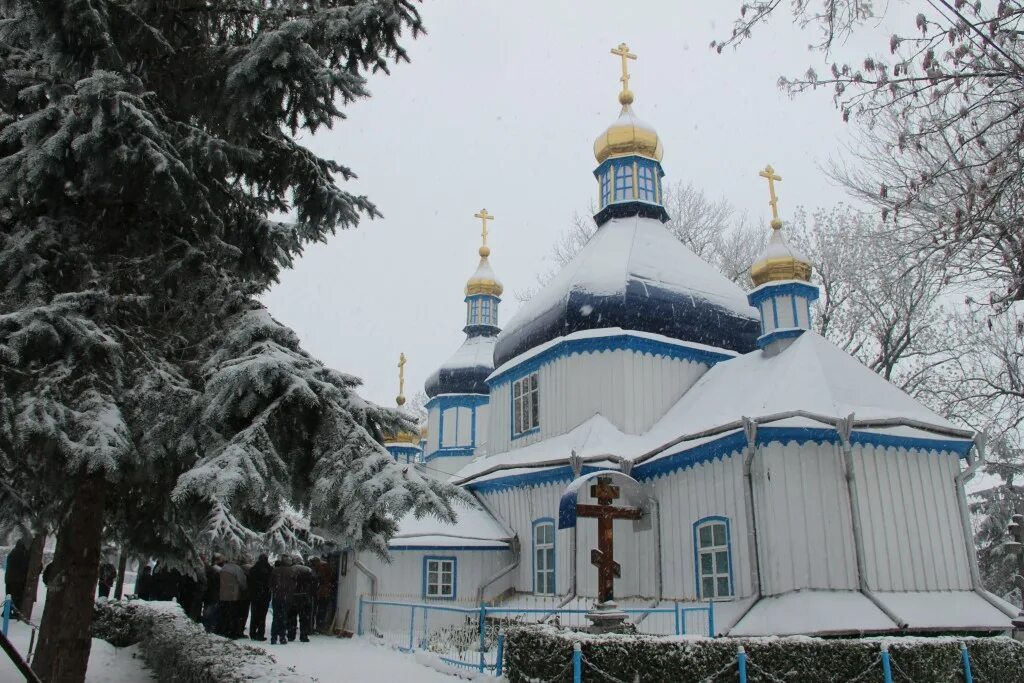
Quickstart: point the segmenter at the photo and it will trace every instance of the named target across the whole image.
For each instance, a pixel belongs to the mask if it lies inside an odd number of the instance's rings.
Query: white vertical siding
[[[468,446],[472,445],[473,412],[470,407],[459,407],[457,410],[456,446]]]
[[[793,441],[784,444],[775,442],[759,446],[752,469],[762,585],[765,596],[799,589],[857,589],[858,583],[849,501],[840,450],[836,445],[807,443],[800,445]]]
[[[427,454],[431,453],[439,448],[440,410],[436,406],[430,408],[428,414],[428,431],[427,442],[425,452]]]
[[[511,382],[504,381],[492,388],[489,415],[489,453],[500,453],[567,432],[599,413],[624,432],[638,435],[648,430],[708,369],[707,364],[628,350],[607,351],[581,353],[554,358],[539,368],[540,429],[536,432],[513,440],[511,433]]]
[[[475,454],[479,455],[487,452],[489,421],[489,407],[486,403],[477,407],[475,415],[476,443]]]
[[[854,467],[860,500],[859,516],[864,530],[866,575],[869,587],[883,591],[909,591],[970,589],[970,574],[955,492],[955,478],[960,470],[956,453],[937,453],[899,448],[865,445],[854,447]]]
[[[422,596],[424,557],[456,557],[456,600],[475,600],[478,588],[486,581],[512,562],[512,551],[438,549],[434,550],[399,550],[391,552],[391,563],[386,562],[370,553],[360,553],[360,561],[378,577],[378,594],[405,596],[418,599]],[[507,589],[512,581],[507,576],[488,588],[484,598],[489,600]],[[350,564],[350,573],[353,568]]]

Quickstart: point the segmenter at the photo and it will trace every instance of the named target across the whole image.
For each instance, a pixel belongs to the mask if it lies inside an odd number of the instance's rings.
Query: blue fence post
[[[582,679],[582,656],[581,645],[578,641],[573,644],[573,657],[572,661],[573,671],[573,683],[581,683]]]
[[[358,601],[357,628],[357,635],[362,636],[363,634],[363,597],[364,596],[360,595]]]
[[[965,643],[961,642],[961,656],[963,664],[965,683],[973,683],[973,676],[971,666],[969,653]]]
[[[12,603],[12,599],[11,595],[6,595],[3,605],[2,628],[2,632],[5,637],[8,633]]]
[[[486,614],[487,608],[482,602],[479,609],[479,672],[482,673],[485,671],[485,638]]]
[[[674,602],[675,610],[675,631],[676,635],[681,635],[683,632],[682,625],[682,621],[679,602]]]
[[[883,671],[884,683],[893,683],[890,656],[888,645],[884,643],[881,646],[881,659]]]
[[[416,608],[413,605],[410,609],[410,615],[409,638],[409,650],[413,652],[414,646],[414,625]]]
[[[737,657],[739,679],[739,683],[747,683],[747,656],[743,646],[738,646]]]
[[[495,667],[495,677],[501,677],[503,673],[503,659],[505,639],[505,635],[503,631],[498,633]]]
[[[715,636],[715,630],[714,607],[714,601],[709,599],[708,608],[708,627],[709,631],[708,636],[714,638]]]

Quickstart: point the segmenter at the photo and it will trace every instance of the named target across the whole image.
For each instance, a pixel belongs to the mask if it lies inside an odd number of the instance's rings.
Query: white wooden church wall
[[[422,597],[424,557],[456,557],[456,601],[475,601],[478,587],[513,561],[512,551],[432,549],[428,550],[392,550],[390,563],[382,560],[371,553],[360,553],[360,560],[378,579],[378,594],[409,597],[418,601]],[[485,599],[492,598],[508,589],[513,581],[510,577],[504,577],[487,588]],[[365,584],[365,592],[369,594],[369,585]]]
[[[489,428],[489,404],[484,404],[476,407],[476,432],[475,455],[479,455],[487,452]]]
[[[858,583],[849,500],[839,447],[831,444],[797,444],[794,440],[784,444],[776,441],[759,447],[752,469],[762,588],[766,596],[799,589],[857,589]]]
[[[427,442],[425,448],[425,453],[429,454],[439,449],[439,435],[440,411],[438,407],[434,406],[429,409],[428,414],[428,429]]]
[[[928,452],[899,448],[865,445],[854,447],[854,471],[858,482],[859,514],[864,532],[866,569],[869,587],[882,591],[967,590],[971,589],[969,568],[954,486],[960,467],[957,454]]]
[[[565,433],[599,413],[624,432],[634,434],[644,433],[707,371],[708,366],[702,363],[627,350],[596,351],[556,357],[539,368],[539,430],[520,438],[511,439],[511,381],[503,381],[492,387],[489,435],[489,453],[499,453]]]

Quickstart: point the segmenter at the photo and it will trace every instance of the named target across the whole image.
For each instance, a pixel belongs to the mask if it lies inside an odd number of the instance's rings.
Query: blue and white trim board
[[[634,466],[632,476],[641,482],[718,459],[722,459],[742,453],[747,444],[743,430],[734,430],[716,439],[691,448],[661,455]],[[901,448],[939,453],[951,452],[964,459],[973,446],[973,440],[897,436],[872,432],[853,431],[850,438],[851,444]],[[481,493],[494,492],[512,488],[533,487],[559,482],[570,482],[574,478],[570,467],[566,464],[539,468],[535,471],[494,478],[479,482],[471,481],[463,483],[468,489]],[[839,443],[838,433],[832,428],[798,427],[763,427],[758,428],[757,445],[761,446],[774,442],[788,443],[794,441],[798,443]],[[582,473],[601,471],[606,467],[583,466]]]
[[[437,600],[456,600],[458,594],[457,590],[458,560],[456,556],[450,556],[428,555],[423,558],[422,565],[422,596],[424,599]],[[437,596],[428,596],[427,592],[428,570],[428,564],[430,560],[439,561],[448,561],[452,562],[452,595],[443,597]]]
[[[667,341],[662,341],[645,336],[639,336],[625,332],[621,334],[593,336],[571,339],[561,339],[539,352],[516,364],[509,363],[506,367],[499,369],[485,380],[492,391],[502,384],[513,381],[538,370],[542,366],[560,358],[579,354],[621,350],[628,350],[640,353],[702,363],[710,366],[722,361],[734,358],[738,355],[724,349],[720,351]]]
[[[388,551],[420,551],[431,552],[446,551],[450,552],[479,551],[509,551],[509,546],[506,544],[502,545],[471,546],[455,545],[448,546],[444,545],[416,546],[418,545],[388,545]]]

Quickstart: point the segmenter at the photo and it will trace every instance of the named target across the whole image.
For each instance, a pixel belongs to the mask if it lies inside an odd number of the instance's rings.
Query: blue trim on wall
[[[542,595],[557,595],[557,526],[554,519],[550,517],[542,517],[533,521],[532,526],[532,592],[537,595],[536,582],[537,575],[536,562],[536,553],[537,549],[536,532],[538,525],[548,523],[552,524],[552,555],[553,559],[552,576],[552,591]]]
[[[423,558],[422,571],[422,596],[424,599],[439,600],[455,600],[457,597],[457,574],[458,570],[457,563],[457,557],[453,556],[426,556]],[[449,560],[453,562],[452,577],[452,595],[449,597],[433,596],[427,596],[427,563],[431,560]]]
[[[777,329],[770,333],[763,335],[757,339],[757,346],[762,349],[774,342],[779,340],[798,337],[808,330],[801,328],[787,328],[783,329]],[[773,299],[773,305],[775,300]]]
[[[430,399],[424,406],[428,410],[439,404],[444,403],[444,407],[475,407],[489,403],[489,394],[441,394]]]
[[[476,429],[478,408],[489,404],[489,396],[477,394],[444,394],[432,398],[426,405],[428,412],[434,408],[438,409],[437,427],[438,441],[438,448],[426,456],[427,461],[431,460],[436,457],[457,457],[463,455],[473,455],[477,446]],[[445,429],[445,412],[449,409],[465,408],[470,409],[470,443],[446,447],[443,446]],[[458,426],[456,422],[456,431]]]
[[[452,447],[443,449],[439,449],[424,457],[425,461],[429,462],[437,458],[456,457],[462,457],[473,456],[475,453],[475,446],[468,446],[466,447]]]
[[[677,451],[637,465],[632,469],[632,476],[641,482],[718,459],[723,459],[742,452],[747,444],[745,435],[740,429],[714,440],[689,449]],[[973,445],[973,440],[907,437],[858,431],[851,433],[851,444],[897,447],[935,452],[955,452],[963,459]],[[563,481],[567,483],[573,480],[571,468],[566,465],[538,469],[534,472],[512,475],[480,482],[468,482],[465,487],[483,493],[515,488],[537,486]],[[771,427],[763,426],[758,429],[757,445],[765,445],[773,442],[822,443],[839,443],[838,433],[833,428],[799,427]],[[584,466],[581,474],[598,471],[605,468]]]
[[[713,365],[718,362],[735,358],[737,354],[726,352],[719,352],[664,342],[644,337],[639,337],[625,332],[621,334],[577,339],[563,340],[532,357],[489,377],[487,383],[492,391],[498,386],[522,377],[559,358],[579,354],[618,350],[626,350],[653,355],[693,361]]]
[[[511,551],[507,545],[481,546],[406,546],[398,545],[398,546],[388,546],[389,551],[472,551]]]
[[[810,301],[815,301],[819,296],[819,290],[817,286],[807,283],[790,281],[780,284],[766,284],[756,289],[748,294],[748,302],[753,306],[757,307],[761,301],[771,297],[775,297],[781,295],[793,295],[802,297]]]
[[[725,516],[711,515],[699,519],[692,525],[693,542],[695,590],[698,600],[702,599],[701,591],[702,586],[699,562],[699,554],[698,531],[700,526],[709,522],[724,522],[725,526],[730,592],[729,598],[735,598],[736,592],[733,570],[731,526],[729,518]]]

